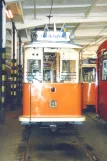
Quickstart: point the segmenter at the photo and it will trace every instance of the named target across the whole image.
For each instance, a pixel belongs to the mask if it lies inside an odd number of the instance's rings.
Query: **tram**
[[[97,106],[96,111],[98,118],[103,119],[101,120],[107,121],[107,40],[103,42],[99,47],[97,51],[97,75],[98,73],[97,78]]]
[[[58,127],[62,123],[66,124],[71,123],[82,123],[85,121],[85,117],[82,114],[82,94],[81,96],[82,85],[79,79],[79,55],[78,51],[77,51],[72,48],[80,48],[80,46],[74,44],[69,41],[70,33],[66,31],[66,38],[62,36],[62,33],[58,31],[58,32],[49,31],[45,37],[43,37],[44,31],[36,31],[36,38],[34,42],[34,38],[31,43],[24,45],[24,56],[23,54],[24,61],[24,69],[23,92],[23,114],[18,118],[22,125],[30,124],[34,124],[52,127]]]
[[[84,110],[86,109],[93,110],[93,106],[95,110],[96,102],[96,59],[92,58],[86,58],[88,59],[84,59],[82,62],[82,74],[81,72],[82,76],[82,85],[83,83],[82,94],[83,108]]]

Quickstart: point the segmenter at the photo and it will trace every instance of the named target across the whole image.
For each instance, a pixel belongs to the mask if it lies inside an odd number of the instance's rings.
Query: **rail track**
[[[90,151],[88,150],[84,142],[83,140],[82,142],[82,140],[75,128],[74,125],[71,125],[73,137],[75,136],[77,141],[78,142],[85,153],[87,158],[87,161],[89,160],[90,161],[99,161],[95,155]],[[30,140],[31,138],[32,140],[31,136],[32,138],[31,134],[32,126],[29,126],[27,130],[26,145],[25,151],[23,156],[23,160],[21,161],[30,161],[30,143],[31,145]],[[86,161],[86,159],[83,160]],[[75,161],[75,159],[73,160]]]
[[[99,122],[97,118],[97,115],[96,117],[94,116],[95,117],[92,116],[93,112],[83,112],[85,116],[86,116],[92,120],[96,122]]]
[[[29,150],[30,146],[29,148],[30,144],[30,140],[31,132],[31,128],[32,128],[30,124],[27,128],[26,144],[25,149],[25,150],[22,161],[29,161],[30,153],[29,154]]]
[[[79,142],[81,146],[84,150],[86,154],[90,161],[99,161],[95,155],[93,155],[93,153],[89,151],[85,145],[85,144],[80,137],[74,126],[72,126],[73,132],[75,136]]]

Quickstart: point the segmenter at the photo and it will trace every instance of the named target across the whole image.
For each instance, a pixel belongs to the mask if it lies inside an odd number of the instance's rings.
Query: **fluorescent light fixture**
[[[11,10],[5,10],[6,12],[7,17],[10,19],[14,18],[13,17],[13,14],[12,14]]]

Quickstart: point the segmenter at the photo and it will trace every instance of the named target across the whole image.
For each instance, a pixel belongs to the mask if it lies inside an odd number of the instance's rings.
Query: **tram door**
[[[104,51],[101,56],[100,58],[99,56],[98,69],[99,69],[98,72],[99,70],[98,77],[99,81],[98,82],[98,112],[99,116],[105,120],[106,122],[107,120],[107,51]]]
[[[83,100],[82,98],[83,102],[82,101],[83,105],[83,109],[87,109],[88,106],[90,108],[95,107],[96,101],[96,65],[91,66],[93,65],[91,65],[85,66],[85,64],[82,68],[82,82],[83,86],[82,90],[83,88],[82,94]]]

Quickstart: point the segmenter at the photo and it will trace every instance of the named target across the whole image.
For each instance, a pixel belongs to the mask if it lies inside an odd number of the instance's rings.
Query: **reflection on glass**
[[[62,67],[61,80],[67,81],[71,81],[76,79],[76,60],[62,60]]]
[[[42,77],[41,76],[41,60],[29,59],[27,61],[27,80],[31,82],[31,81],[34,82],[36,80],[41,81]]]
[[[82,78],[84,82],[95,82],[96,78],[96,71],[95,67],[83,67],[82,70]]]
[[[50,83],[56,82],[56,54],[54,53],[44,53],[43,56],[43,82],[48,83],[49,83],[52,82]]]
[[[103,63],[102,74],[102,80],[107,80],[107,59],[105,59],[104,61],[103,59]]]
[[[46,81],[50,81],[51,79],[51,71],[49,70],[43,70],[43,80]]]

